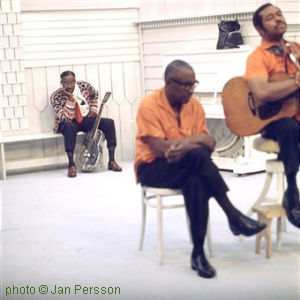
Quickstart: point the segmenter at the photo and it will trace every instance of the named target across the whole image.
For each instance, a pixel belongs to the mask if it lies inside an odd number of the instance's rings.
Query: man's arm
[[[180,160],[188,151],[201,147],[206,147],[212,151],[215,146],[215,139],[211,136],[203,134],[182,139],[174,140],[167,140],[162,138],[146,137],[145,140],[146,142],[155,153],[159,157],[166,157],[169,162],[175,162]]]
[[[248,80],[248,84],[251,91],[255,99],[262,102],[274,102],[284,98],[299,89],[300,85],[300,71],[298,71],[294,77],[283,81],[273,82],[268,82],[266,78],[262,77],[255,77]]]
[[[196,144],[200,146],[204,146],[211,150],[212,151],[214,150],[216,143],[216,142],[213,136],[205,134],[199,134],[201,135],[197,135],[186,138],[187,141],[193,144]]]
[[[74,113],[75,99],[74,99],[72,94],[68,92],[64,89],[59,89],[51,95],[50,100],[52,106],[56,115],[56,119],[60,121],[64,121],[71,120],[73,119]]]

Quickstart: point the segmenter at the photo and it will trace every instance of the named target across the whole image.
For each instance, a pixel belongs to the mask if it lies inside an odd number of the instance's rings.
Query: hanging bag
[[[221,21],[218,25],[219,31],[219,35],[217,45],[217,49],[218,49],[240,48],[238,46],[243,44],[243,39],[241,33],[239,32],[240,28],[240,25],[237,19],[234,21]]]

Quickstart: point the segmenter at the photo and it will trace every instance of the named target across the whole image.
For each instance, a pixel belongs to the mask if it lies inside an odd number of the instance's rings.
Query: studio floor
[[[264,244],[261,254],[255,254],[254,249],[255,237],[245,238],[242,242],[230,232],[225,216],[213,198],[210,202],[210,216],[214,258],[208,258],[217,271],[217,277],[213,279],[204,279],[197,276],[196,272],[190,269],[190,254],[192,247],[188,238],[184,210],[180,209],[164,211],[164,265],[157,265],[157,238],[156,215],[153,210],[149,210],[143,251],[138,250],[141,216],[141,187],[135,184],[132,162],[122,162],[123,172],[117,173],[105,170],[95,173],[87,174],[79,173],[76,178],[67,178],[65,169],[11,175],[4,181],[0,181],[2,209],[2,222],[1,239],[2,243],[1,282],[1,299],[84,299],[171,299],[262,300],[269,299],[300,300],[300,235],[296,228],[287,223],[287,231],[282,233],[282,249],[278,252],[275,248],[275,223],[272,229],[273,245],[272,259],[266,259]],[[265,173],[253,174],[239,177],[231,172],[221,172],[230,189],[229,195],[232,201],[245,214],[258,196],[264,181]]]

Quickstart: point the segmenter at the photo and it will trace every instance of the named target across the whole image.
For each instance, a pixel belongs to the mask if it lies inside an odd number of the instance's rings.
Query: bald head
[[[193,71],[193,68],[186,62],[182,60],[175,60],[173,61],[166,66],[164,77],[166,83],[174,74],[175,74],[181,69],[185,68],[190,70]]]

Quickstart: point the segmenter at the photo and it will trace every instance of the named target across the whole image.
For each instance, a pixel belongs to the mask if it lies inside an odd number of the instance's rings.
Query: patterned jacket
[[[55,112],[55,120],[53,128],[54,132],[58,132],[60,122],[71,122],[75,117],[75,102],[69,101],[67,96],[63,92],[61,87],[53,93],[50,98],[51,104]],[[89,110],[97,112],[98,104],[98,92],[92,85],[87,82],[83,81],[77,81],[76,84],[78,85],[81,92],[83,96],[86,100],[89,105]]]

